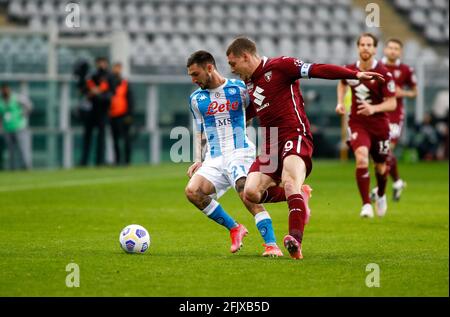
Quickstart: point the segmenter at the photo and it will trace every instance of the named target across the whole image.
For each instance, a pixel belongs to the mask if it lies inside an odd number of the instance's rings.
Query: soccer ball
[[[121,232],[119,238],[120,244],[123,250],[128,253],[143,253],[147,250],[150,245],[150,236],[148,232],[145,228],[141,226],[136,224],[132,224],[125,227]]]

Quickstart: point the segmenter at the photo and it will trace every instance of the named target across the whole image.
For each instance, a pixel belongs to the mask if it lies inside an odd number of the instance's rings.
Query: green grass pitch
[[[389,210],[384,219],[359,219],[360,201],[355,182],[353,163],[317,161],[308,182],[313,187],[311,223],[306,227],[303,250],[304,260],[294,262],[282,247],[285,257],[276,259],[261,257],[263,242],[250,215],[244,208],[234,191],[230,191],[220,200],[225,209],[250,230],[242,250],[236,254],[229,253],[230,239],[227,231],[207,218],[187,201],[184,195],[184,187],[187,181],[185,164],[170,164],[153,167],[147,166],[113,169],[85,169],[65,171],[36,171],[28,173],[0,173],[0,296],[372,296],[449,296],[449,250],[448,163],[424,163],[400,166],[400,170],[408,185],[400,203],[391,203],[391,181],[388,185]],[[153,243],[144,255],[128,255],[119,248],[118,237],[121,229],[131,223],[141,224],[149,230]],[[287,231],[287,208],[285,202],[266,206],[272,215],[279,245]],[[66,288],[66,266],[70,263],[78,263],[80,270],[80,287]],[[380,288],[366,287],[366,267],[371,262],[380,266]]]

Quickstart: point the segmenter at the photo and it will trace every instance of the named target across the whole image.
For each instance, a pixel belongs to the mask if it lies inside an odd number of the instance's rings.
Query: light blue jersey
[[[246,125],[245,110],[248,105],[250,100],[244,82],[233,79],[226,79],[225,83],[217,88],[213,89],[198,89],[190,95],[190,108],[194,118],[196,128],[198,132],[205,132],[207,140],[208,151],[206,155],[212,158],[230,155],[235,149],[247,148],[254,145],[248,140],[246,132]]]

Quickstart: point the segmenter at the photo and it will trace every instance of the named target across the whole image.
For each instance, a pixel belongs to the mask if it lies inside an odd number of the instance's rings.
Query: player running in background
[[[384,55],[382,62],[383,64],[393,76],[396,86],[397,107],[395,111],[389,112],[390,140],[391,149],[389,159],[388,157],[389,171],[390,175],[393,181],[393,201],[399,201],[402,191],[407,184],[400,178],[397,165],[397,158],[395,157],[394,150],[401,136],[403,128],[405,112],[403,102],[403,98],[413,98],[417,97],[416,78],[413,68],[401,62],[403,43],[397,39],[390,39],[385,43]],[[377,194],[378,188],[373,188],[371,197],[373,201],[377,199]],[[403,89],[407,86],[408,90]]]
[[[240,76],[246,83],[247,89],[251,99],[252,115],[257,115],[261,126],[266,128],[265,143],[265,151],[258,156],[250,168],[244,191],[246,199],[256,204],[266,202],[287,201],[289,209],[289,234],[284,237],[284,244],[293,259],[303,259],[301,247],[305,225],[309,218],[309,211],[308,202],[310,195],[310,188],[302,185],[312,169],[311,159],[313,148],[312,136],[309,123],[305,112],[303,99],[299,85],[299,78],[350,79],[370,79],[374,77],[380,78],[379,74],[359,72],[333,65],[319,64],[309,64],[295,58],[289,57],[268,58],[259,56],[254,42],[246,38],[241,37],[236,39],[228,46],[227,53],[228,61],[232,72]]]
[[[395,90],[395,83],[390,72],[379,62],[374,58],[378,41],[376,37],[369,33],[364,33],[358,39],[357,43],[359,54],[359,60],[354,64],[346,66],[352,71],[371,71],[381,73],[386,78],[383,83],[373,80],[348,80],[339,82],[337,89],[338,104],[335,111],[341,115],[345,114],[344,96],[349,85],[352,91],[352,104],[349,122],[349,130],[350,144],[356,158],[356,180],[363,204],[360,216],[372,218],[374,214],[369,194],[370,190],[369,154],[375,163],[375,172],[378,186],[377,197],[375,204],[377,215],[384,216],[387,210],[387,204],[385,192],[388,170],[386,161],[390,151],[389,139],[389,122],[388,111],[394,111],[396,107]]]
[[[188,168],[188,174],[190,180],[185,190],[187,198],[198,208],[210,218],[230,231],[232,243],[230,252],[234,253],[241,248],[243,237],[249,232],[242,224],[238,224],[222,207],[216,200],[233,185],[246,207],[255,218],[256,225],[264,241],[265,250],[262,256],[272,256],[277,257],[283,255],[277,244],[270,215],[261,204],[255,204],[244,199],[244,187],[249,167],[255,158],[255,146],[248,138],[246,132],[246,120],[245,111],[250,101],[243,82],[238,80],[224,78],[217,70],[214,58],[211,54],[205,51],[197,51],[190,56],[187,63],[188,73],[194,83],[200,87],[190,97],[190,106],[196,125],[196,152],[195,163]],[[202,162],[202,134],[206,135],[207,149],[204,161]]]

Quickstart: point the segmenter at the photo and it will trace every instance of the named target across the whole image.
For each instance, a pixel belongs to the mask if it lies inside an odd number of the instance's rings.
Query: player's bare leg
[[[361,197],[363,206],[362,207],[360,214],[361,217],[365,217],[372,218],[374,214],[373,209],[371,203],[369,191],[370,191],[370,183],[369,162],[369,151],[368,147],[362,146],[354,150],[356,165],[356,180],[357,184]]]
[[[256,204],[260,203],[263,198],[265,192],[268,188],[273,187],[277,185],[275,181],[269,176],[260,172],[253,172],[248,174],[245,184],[244,191],[244,196],[246,200],[252,203]]]
[[[218,202],[210,197],[210,195],[216,192],[214,185],[204,177],[198,174],[194,174],[185,189],[185,193],[188,200],[192,203],[211,219],[229,230],[232,243],[230,250],[233,254],[241,248],[243,237],[248,234],[247,229],[241,224],[239,224],[230,216],[226,212]]]
[[[245,198],[244,191],[246,180],[245,176],[237,180],[236,183],[235,188],[239,195],[239,196],[249,212],[254,216],[255,220],[256,226],[262,237],[265,243],[263,245],[265,249],[263,256],[272,257],[277,257],[284,256],[280,249],[277,245],[272,222],[271,217],[262,204],[256,204],[246,199]]]
[[[216,192],[214,185],[208,180],[204,177],[198,174],[194,174],[185,188],[185,192],[186,196],[191,203],[195,205],[198,209],[203,210],[211,203],[212,199],[210,196]]]
[[[293,259],[302,259],[301,245],[303,238],[304,228],[308,220],[310,211],[308,205],[310,191],[306,192],[302,192],[301,188],[306,176],[306,166],[303,160],[298,155],[290,155],[285,158],[283,162],[282,179],[281,185],[284,187],[289,209],[289,234],[284,239],[284,244]]]

